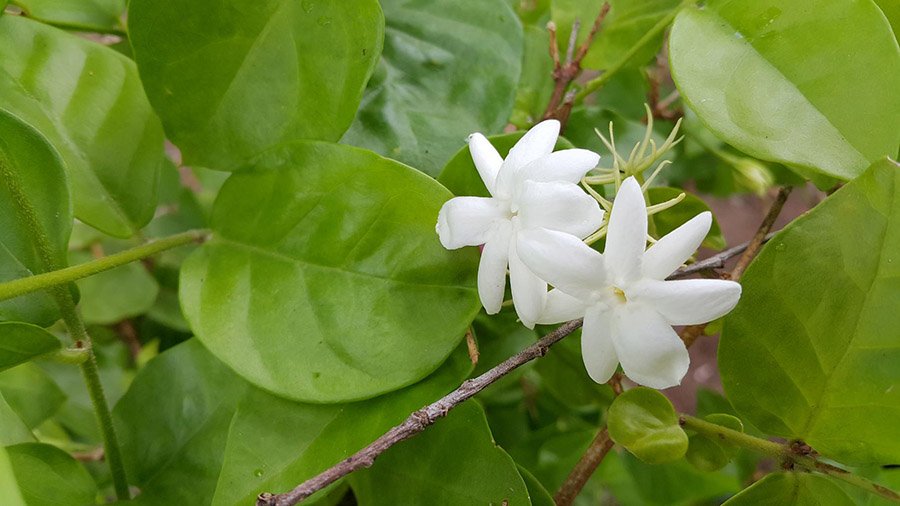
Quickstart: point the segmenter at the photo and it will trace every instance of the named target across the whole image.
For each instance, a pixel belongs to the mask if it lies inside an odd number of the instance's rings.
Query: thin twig
[[[612,448],[614,443],[610,437],[607,428],[603,427],[598,433],[569,475],[564,483],[554,496],[554,501],[557,506],[566,506],[571,505],[604,458]]]
[[[696,273],[701,273],[705,271],[724,267],[727,260],[744,252],[752,241],[747,241],[743,243],[723,251],[708,258],[680,268],[667,278],[668,280],[683,278]],[[766,235],[763,239],[763,244],[771,239],[775,234],[774,232]]]
[[[303,500],[341,478],[359,469],[370,467],[378,456],[398,442],[408,439],[421,432],[437,420],[447,415],[450,410],[478,393],[513,370],[536,358],[545,355],[551,346],[582,326],[582,319],[567,322],[545,336],[537,342],[488,371],[477,377],[466,381],[458,388],[437,401],[414,412],[402,423],[394,427],[365,447],[346,459],[299,485],[290,492],[282,494],[261,493],[258,497],[256,506],[291,506]]]

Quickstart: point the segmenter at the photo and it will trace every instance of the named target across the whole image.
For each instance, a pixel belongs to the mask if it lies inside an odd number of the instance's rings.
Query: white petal
[[[535,228],[540,227],[564,232],[583,238],[595,232],[602,223],[603,212],[596,200],[574,184],[566,182],[541,182],[525,181],[518,202],[518,215],[524,228]]]
[[[660,239],[645,252],[642,261],[643,275],[648,278],[661,280],[666,278],[679,267],[696,251],[709,231],[712,223],[712,214],[707,211],[696,216]]]
[[[640,304],[630,302],[613,308],[612,340],[626,376],[636,383],[658,389],[668,388],[679,384],[688,370],[690,360],[686,347],[670,325],[656,312]]]
[[[517,174],[524,166],[533,161],[552,152],[559,134],[560,124],[557,120],[546,120],[532,127],[510,150],[500,169],[495,187],[497,193],[494,195],[506,198],[512,195],[516,182],[519,181]]]
[[[572,235],[546,229],[521,230],[517,235],[518,256],[537,276],[570,295],[586,300],[590,297],[590,293],[605,286],[605,273],[603,256]]]
[[[474,133],[468,137],[468,144],[471,156],[481,178],[489,192],[493,195],[496,179],[503,161],[503,159],[497,151],[490,143],[485,136],[480,133]]]
[[[483,306],[488,314],[495,314],[500,311],[503,300],[506,283],[506,274],[508,259],[508,254],[512,228],[510,222],[501,222],[495,232],[485,244],[483,249],[477,277],[479,295]]]
[[[528,268],[520,259],[516,250],[516,240],[510,242],[509,261],[510,283],[515,309],[523,325],[532,329],[543,311],[547,293],[547,283],[541,279]]]
[[[564,181],[572,183],[579,183],[586,173],[597,166],[601,155],[585,149],[568,149],[554,152],[530,162],[517,173],[521,180],[529,180],[542,182],[553,181]]]
[[[448,249],[455,249],[465,246],[473,246],[485,244],[494,224],[498,221],[506,218],[505,204],[496,199],[480,197],[455,197],[446,202],[439,212],[436,230],[443,246]]]
[[[612,312],[606,307],[592,306],[586,313],[582,330],[581,345],[584,364],[590,377],[597,383],[605,383],[610,380],[617,368],[619,361],[611,336]]]
[[[615,284],[621,287],[640,278],[641,270],[641,259],[646,246],[647,223],[647,215],[645,201],[640,186],[633,177],[629,177],[623,183],[616,195],[610,215],[604,255],[610,276]]]
[[[708,322],[725,315],[735,307],[741,295],[741,284],[731,281],[707,279],[688,279],[668,281],[643,280],[635,285],[633,289],[626,294],[628,298],[652,307],[657,311],[672,325],[687,325]]]
[[[553,289],[548,292],[544,309],[536,323],[543,324],[552,324],[564,322],[585,316],[587,307],[582,300],[571,296],[558,289]]]

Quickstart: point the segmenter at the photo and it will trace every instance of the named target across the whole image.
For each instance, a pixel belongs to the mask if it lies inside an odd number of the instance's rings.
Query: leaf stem
[[[24,278],[17,279],[0,284],[0,300],[5,300],[55,286],[65,284],[89,276],[135,261],[151,256],[160,252],[193,242],[202,241],[207,237],[209,231],[200,229],[189,231],[147,243],[130,249],[81,264],[47,272]]]
[[[812,456],[795,452],[790,446],[769,441],[688,415],[681,415],[679,421],[682,426],[695,431],[709,438],[722,440],[747,449],[770,456],[783,462],[787,468],[799,467],[809,471],[816,471],[860,488],[896,503],[900,503],[900,494],[865,478],[833,465],[823,462]]]

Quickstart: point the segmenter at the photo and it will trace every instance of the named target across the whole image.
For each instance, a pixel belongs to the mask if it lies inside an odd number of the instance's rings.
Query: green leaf
[[[72,227],[72,217],[66,178],[62,163],[55,151],[38,132],[0,109],[0,280],[7,281],[40,273],[65,264],[66,247]],[[0,320],[28,321],[44,326],[49,325],[60,317],[56,305],[49,292],[44,291],[0,302]]]
[[[553,497],[534,475],[522,466],[518,466],[518,470],[526,486],[531,502],[531,506],[556,506]]]
[[[670,60],[673,77],[685,101],[720,138],[752,156],[848,180],[862,173],[869,164],[886,155],[895,156],[900,144],[900,98],[900,51],[886,19],[871,1],[821,0],[798,2],[791,0],[713,0],[700,7],[687,6],[678,14],[670,35]]]
[[[402,442],[381,455],[371,468],[351,475],[351,486],[360,506],[390,506],[400,504],[428,504],[439,498],[440,505],[502,504],[531,504],[527,488],[511,457],[494,443],[483,410],[477,403],[471,401],[458,406],[445,418],[414,439]]]
[[[900,426],[894,422],[900,414],[900,389],[896,388],[896,365],[900,359],[900,328],[896,323],[896,310],[900,303],[900,207],[900,166],[885,159],[786,227],[769,242],[743,276],[743,296],[736,309],[726,318],[719,349],[719,363],[725,392],[738,412],[761,430],[790,439],[801,438],[822,454],[845,463],[897,463],[900,459]]]
[[[67,397],[50,376],[33,363],[26,363],[0,373],[0,392],[12,410],[16,413],[29,429],[33,429],[56,413]]]
[[[895,37],[900,33],[900,4],[893,0],[875,0],[876,4],[881,10],[890,23]]]
[[[34,441],[34,437],[31,431],[18,414],[7,402],[1,390],[0,393],[0,447],[18,443]],[[1,486],[0,490],[6,490]]]
[[[619,62],[628,50],[632,48],[641,38],[666,16],[679,6],[682,0],[609,0],[610,10],[582,63],[583,67],[593,69],[607,69]],[[578,47],[586,40],[603,3],[599,1],[569,0],[552,0],[552,18],[557,26],[557,42],[561,53],[565,54],[573,23],[577,20],[581,23],[577,39]],[[645,44],[628,62],[628,66],[641,66],[650,61],[661,48],[663,37],[661,32],[659,36]]]
[[[0,371],[26,362],[34,358],[60,349],[61,345],[59,340],[41,327],[19,322],[0,322]]]
[[[250,2],[235,0],[204,1],[188,0],[134,0],[130,3],[128,24],[134,56],[151,103],[162,118],[168,136],[180,147],[186,165],[196,165],[231,171],[272,145],[299,139],[338,140],[351,123],[382,47],[383,16],[376,0],[341,2],[314,0],[265,0]]]
[[[411,2],[407,0],[382,0],[386,21],[384,52],[378,69],[370,82],[360,111],[342,142],[365,147],[408,164],[430,175],[437,175],[443,165],[464,142],[469,134],[478,131],[488,134],[501,131],[511,114],[521,65],[523,40],[521,24],[505,0],[482,0],[466,3],[464,9],[456,0],[439,0]]]
[[[455,195],[460,196],[476,196],[489,197],[490,195],[479,175],[474,163],[468,147],[464,146],[450,159],[438,177],[438,181],[441,183]],[[503,158],[507,157],[508,152],[526,132],[522,131],[506,134],[494,135],[486,137]],[[561,137],[557,141],[554,150],[569,149],[574,147],[569,141]]]
[[[712,472],[722,468],[729,463],[740,449],[735,445],[699,434],[689,435],[689,446],[685,457],[688,462],[702,471]],[[743,425],[739,419],[727,414],[716,413],[703,417],[706,421],[738,431],[743,433]]]
[[[18,16],[5,16],[0,19],[0,91],[5,100],[0,107],[39,130],[59,152],[66,165],[77,218],[109,234],[119,237],[131,236],[151,219],[156,205],[156,183],[163,156],[163,131],[145,96],[133,62],[111,49],[55,28]]]
[[[67,453],[51,445],[38,443],[23,443],[5,448],[16,482],[15,486],[28,506],[82,506],[96,503],[97,487],[94,480],[84,467]]]
[[[80,309],[84,320],[87,324],[112,324],[144,313],[152,307],[159,291],[159,285],[140,262],[133,262],[80,280],[76,283],[80,291],[81,297]],[[85,252],[71,254],[72,264],[90,261],[91,255]]]
[[[679,423],[678,416],[669,400],[662,394],[655,390],[643,387],[638,387],[625,392],[615,399],[609,409],[607,423],[610,436],[616,443],[623,446],[636,456],[647,463],[656,464],[677,460],[683,457],[688,447],[688,438]]]
[[[403,390],[368,401],[341,405],[300,404],[269,394],[248,384],[215,358],[195,339],[163,352],[141,370],[129,391],[116,406],[113,413],[130,479],[142,489],[137,504],[205,504],[228,505],[252,504],[259,492],[287,490],[347,457],[407,417],[409,413],[436,399],[458,385],[472,368],[463,349],[424,381]]]
[[[654,215],[653,218],[659,238],[672,231],[697,215],[710,209],[706,203],[698,197],[690,193],[686,193],[684,200],[672,207]],[[684,192],[680,189],[665,187],[653,187],[648,190],[648,196],[651,204],[661,203],[674,198]],[[710,230],[702,244],[705,247],[718,250],[724,248],[726,244],[717,220],[714,218]]]
[[[8,506],[26,506],[25,500],[22,498],[22,494],[20,490],[7,452],[5,448],[0,447],[0,490],[4,491],[4,499]],[[0,8],[2,8],[4,2],[0,0]],[[2,16],[2,9],[0,9],[0,16]]]
[[[524,28],[524,44],[521,73],[516,92],[514,109],[510,118],[510,122],[520,129],[526,129],[540,121],[547,106],[554,88],[554,82],[552,76],[553,64],[548,51],[548,36],[545,28],[527,24]]]
[[[74,30],[96,32],[124,33],[123,17],[125,13],[126,0],[13,0],[13,3],[21,8],[26,16],[48,24]]]
[[[782,472],[767,475],[762,479],[728,500],[724,504],[728,506],[755,506],[761,504],[777,504],[781,506],[851,506],[855,504],[846,493],[828,478],[814,474],[802,473],[786,473]]]
[[[288,398],[310,402],[334,402],[364,399],[411,384],[435,370],[459,343],[479,307],[475,286],[477,251],[473,248],[449,252],[441,247],[434,229],[439,208],[451,195],[435,181],[414,170],[370,152],[346,146],[314,142],[296,142],[267,153],[246,170],[234,173],[219,193],[212,221],[214,237],[191,255],[183,266],[180,290],[182,307],[194,333],[214,354],[254,384]]]
[[[683,459],[659,465],[648,464],[627,453],[623,453],[620,457],[634,487],[642,500],[639,504],[645,504],[665,506],[673,505],[718,504],[713,499],[729,495],[740,490],[741,484],[734,475],[727,473],[727,469],[716,472],[703,472],[698,470]]]

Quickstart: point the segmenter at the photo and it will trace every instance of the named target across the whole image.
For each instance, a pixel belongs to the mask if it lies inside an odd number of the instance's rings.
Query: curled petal
[[[644,253],[642,263],[643,275],[648,278],[661,280],[667,277],[679,267],[696,251],[709,231],[712,223],[712,214],[707,211],[696,216],[660,239]]]
[[[548,292],[544,309],[536,323],[543,324],[555,324],[571,320],[585,316],[587,307],[582,300],[571,296],[558,289],[553,289]]]
[[[518,204],[518,215],[524,228],[545,228],[571,234],[583,238],[596,231],[602,223],[603,212],[596,200],[575,184],[564,182],[542,182],[524,181]]]
[[[496,196],[507,198],[513,194],[515,184],[518,180],[517,172],[529,163],[552,152],[559,134],[560,124],[557,120],[546,120],[531,128],[510,150],[500,169],[495,187],[497,192]]]
[[[518,173],[520,180],[529,180],[541,182],[562,181],[573,183],[579,183],[586,173],[598,165],[600,155],[589,150],[583,149],[568,149],[554,152],[533,161],[522,168]]]
[[[499,223],[497,229],[484,246],[479,266],[477,279],[479,295],[483,306],[488,314],[495,314],[499,312],[502,305],[506,283],[506,274],[508,259],[509,245],[512,233],[512,225],[505,221]]]
[[[610,380],[617,368],[619,360],[612,338],[612,312],[604,306],[592,306],[586,313],[582,330],[581,345],[584,364],[590,377],[597,383],[605,383]]]
[[[510,244],[509,258],[510,284],[514,306],[521,322],[528,328],[533,328],[542,313],[547,295],[547,283],[534,274],[520,259],[516,250],[516,242],[514,239]]]
[[[679,385],[688,369],[690,360],[685,345],[665,319],[657,312],[641,304],[630,302],[613,308],[612,340],[626,376],[637,383],[653,388],[662,389]]]
[[[465,246],[474,246],[486,243],[497,221],[506,219],[507,215],[504,211],[504,204],[496,199],[480,197],[455,197],[446,202],[439,212],[436,229],[442,245],[448,249],[455,249]]]
[[[652,307],[662,315],[670,325],[688,325],[708,322],[725,315],[734,308],[740,297],[742,289],[740,284],[732,281],[707,279],[688,279],[671,281],[641,280],[627,295],[631,299]]]
[[[605,286],[605,273],[603,256],[572,235],[546,229],[529,229],[520,231],[517,235],[518,256],[537,276],[570,295],[586,301],[591,297],[591,293]]]
[[[485,136],[479,133],[474,133],[468,137],[468,144],[471,156],[478,172],[488,191],[493,195],[495,183],[503,161],[503,159],[494,147],[493,147]]]
[[[613,282],[617,285],[626,285],[640,278],[641,272],[641,260],[645,249],[647,230],[647,216],[644,197],[640,186],[633,177],[629,177],[623,183],[615,197],[609,220],[604,256]]]

